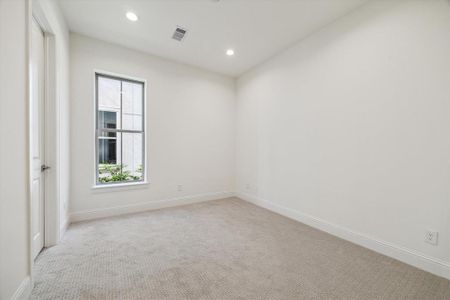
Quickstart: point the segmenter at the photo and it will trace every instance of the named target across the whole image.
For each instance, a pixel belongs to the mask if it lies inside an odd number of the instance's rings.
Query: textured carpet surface
[[[35,263],[35,285],[31,299],[450,299],[450,281],[438,277],[281,216],[235,198],[234,198],[74,224],[70,227],[61,243],[42,252]]]

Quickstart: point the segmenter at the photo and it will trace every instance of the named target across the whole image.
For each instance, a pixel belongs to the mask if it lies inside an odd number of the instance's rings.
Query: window
[[[145,167],[144,120],[144,83],[138,81],[101,74],[96,74],[96,181],[97,185],[134,182],[139,182],[144,181]]]

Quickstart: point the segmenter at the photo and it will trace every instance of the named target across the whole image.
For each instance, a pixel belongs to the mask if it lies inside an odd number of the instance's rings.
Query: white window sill
[[[110,184],[94,185],[91,190],[98,191],[112,191],[112,190],[116,191],[129,190],[142,188],[146,188],[150,185],[148,181],[142,181],[144,182],[140,182],[124,183]]]

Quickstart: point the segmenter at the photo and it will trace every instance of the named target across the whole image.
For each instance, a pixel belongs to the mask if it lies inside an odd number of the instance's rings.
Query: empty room
[[[331,299],[349,300],[450,299],[450,0],[0,0],[0,300],[39,300],[250,299],[254,300]]]

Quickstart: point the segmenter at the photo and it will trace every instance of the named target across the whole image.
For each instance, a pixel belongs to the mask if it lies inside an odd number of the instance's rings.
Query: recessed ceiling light
[[[132,12],[128,12],[127,11],[126,16],[130,21],[136,22],[138,20],[138,16],[134,13]]]
[[[228,49],[226,52],[227,55],[229,56],[233,56],[234,54],[234,50],[232,49]]]

